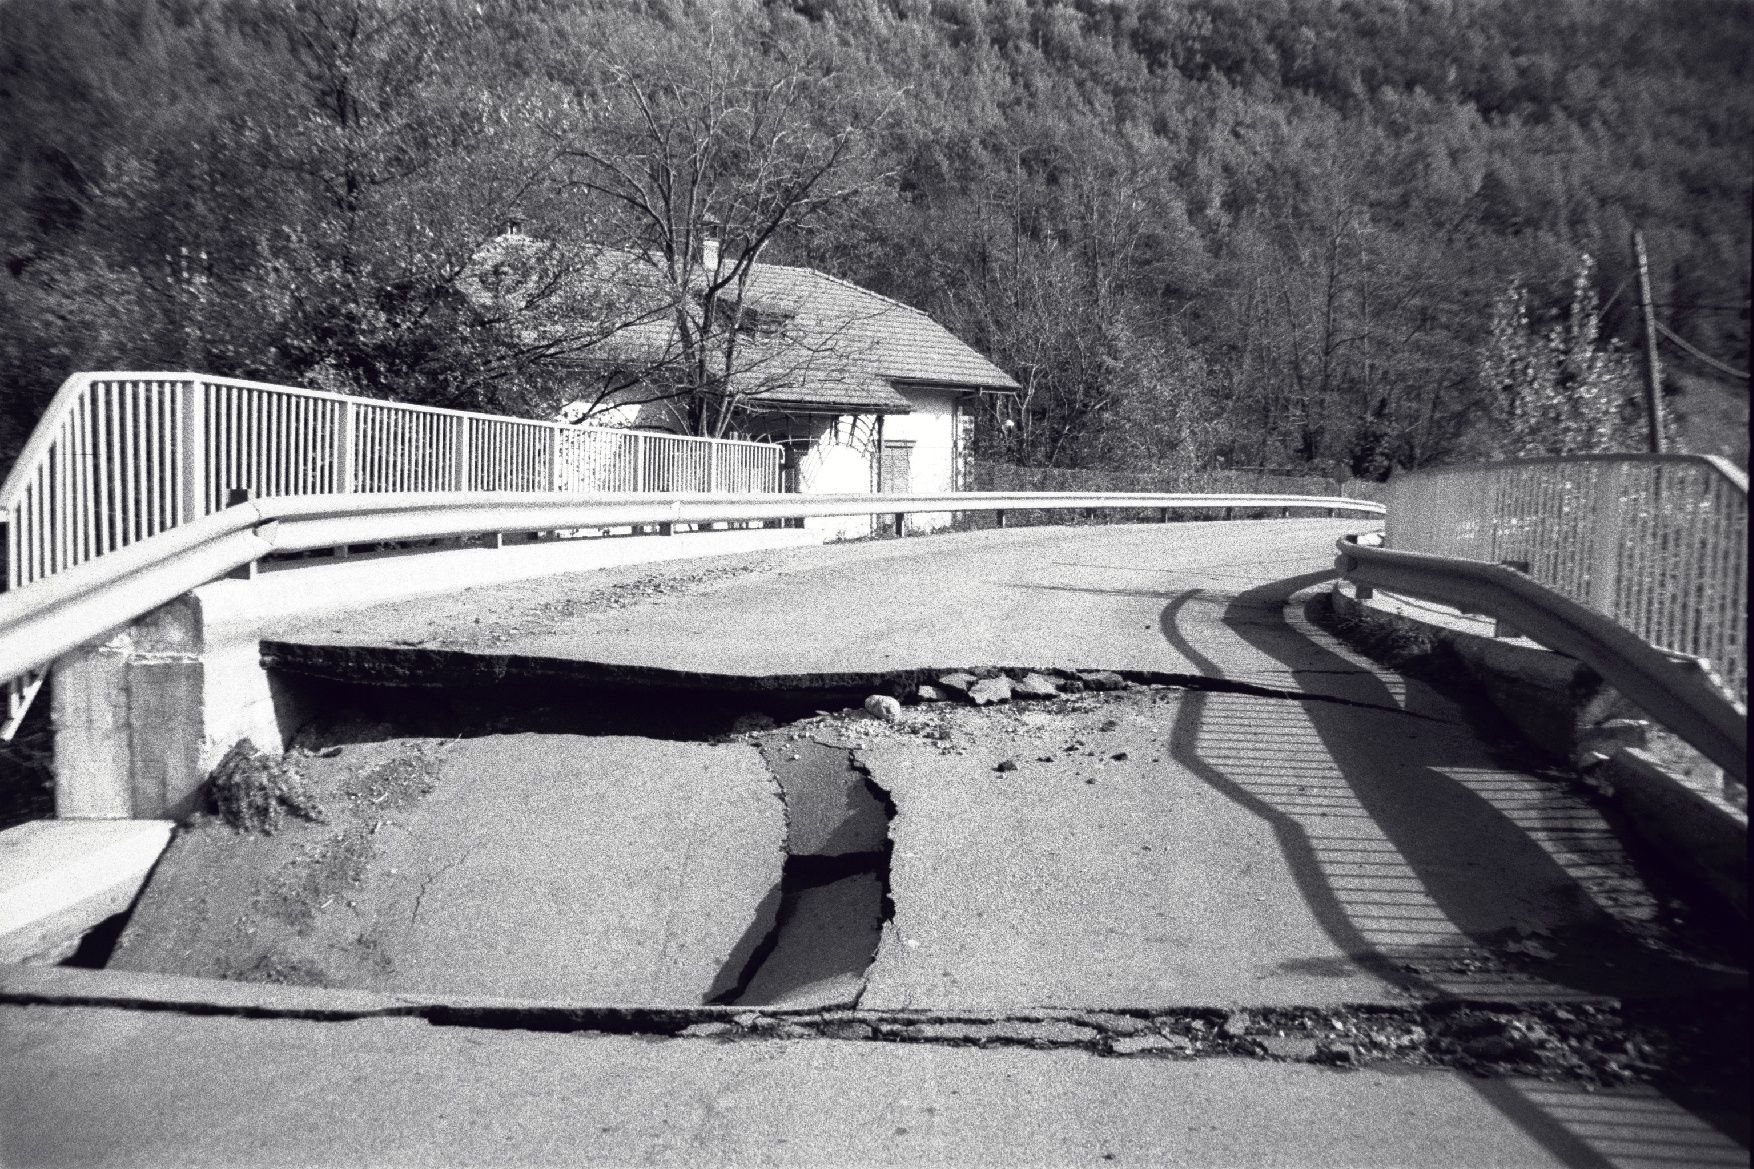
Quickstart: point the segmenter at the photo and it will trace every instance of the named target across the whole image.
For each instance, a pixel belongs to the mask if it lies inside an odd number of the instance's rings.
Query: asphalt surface
[[[1303,608],[1353,521],[1305,520],[992,531],[613,569],[285,621],[265,635],[354,663],[406,652],[761,678],[985,665],[1188,674],[1191,683],[979,710],[962,704],[911,706],[896,723],[841,711],[711,744],[496,730],[441,747],[466,761],[402,816],[360,875],[387,920],[407,924],[411,888],[443,926],[386,935],[413,988],[654,1005],[676,1002],[769,927],[782,832],[789,848],[821,858],[870,854],[875,827],[850,797],[845,758],[893,803],[881,906],[868,877],[812,885],[799,929],[781,936],[749,990],[872,1011],[960,1012],[965,1025],[941,1043],[558,1034],[399,1020],[255,1020],[76,1006],[0,1007],[0,1121],[8,1163],[370,1164],[579,1163],[1394,1165],[1712,1165],[1746,1163],[1746,1149],[1674,1100],[1643,1088],[1603,1090],[1388,1065],[1339,1072],[1300,1063],[975,1047],[966,1020],[1029,1011],[1409,1003],[1446,995],[1517,1000],[1690,994],[1746,984],[1739,972],[1683,957],[1646,876],[1579,792],[1481,742],[1463,712],[1432,689],[1376,668],[1307,622]],[[811,953],[855,951],[886,907],[874,961],[862,974],[812,966]],[[840,779],[813,803],[795,790],[815,751]],[[145,969],[191,974],[168,946]],[[398,986],[372,972],[339,985]]]
[[[1111,1165],[1433,1167],[1729,1166],[1748,1163],[1746,1152],[1709,1123],[1647,1089],[1596,1090],[1517,1079],[1484,1080],[1449,1072],[1351,1071],[1231,1059],[1188,1061],[1093,1056],[1083,1052],[820,1040],[719,1041],[438,1027],[419,1021],[320,1022],[197,1017],[73,1007],[0,1007],[0,1155],[8,1165],[374,1166],[547,1165]]]
[[[285,619],[264,629],[264,637],[315,646],[411,648],[632,665],[746,676],[823,674],[976,665],[1181,671],[1331,692],[1346,684],[1331,677],[1331,658],[1282,625],[1275,603],[1239,609],[1238,596],[1262,584],[1332,568],[1336,538],[1373,527],[1362,521],[1317,519],[1008,529],[742,555],[700,562],[697,572],[629,566]],[[1165,636],[1165,613],[1172,613],[1177,636]],[[1260,626],[1245,638],[1238,624]]]

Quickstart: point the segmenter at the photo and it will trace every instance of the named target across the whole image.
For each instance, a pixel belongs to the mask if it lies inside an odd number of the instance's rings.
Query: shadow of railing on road
[[[1657,905],[1603,817],[1563,781],[1500,767],[1467,728],[1344,704],[1193,691],[1179,704],[1169,751],[1191,773],[1271,827],[1312,916],[1351,963],[1398,987],[1420,994],[1551,999],[1634,993],[1683,994],[1715,981],[1696,967],[1641,944],[1638,936]],[[1567,1165],[1718,1164],[1732,1144],[1702,1120],[1680,1148],[1660,1126],[1687,1126],[1691,1116],[1653,1093],[1645,1110],[1658,1112],[1646,1127],[1632,1104],[1554,1086],[1481,1080],[1481,1094]],[[1225,628],[1271,658],[1294,648],[1299,667],[1358,671],[1356,663],[1309,636],[1288,638],[1286,622],[1262,622],[1262,609],[1278,608],[1330,575],[1316,572],[1247,590],[1228,602]],[[1159,617],[1163,634],[1177,652],[1216,676],[1223,673],[1184,633],[1181,614],[1198,590],[1172,596]],[[1396,705],[1391,689],[1364,672],[1365,700],[1380,708]]]

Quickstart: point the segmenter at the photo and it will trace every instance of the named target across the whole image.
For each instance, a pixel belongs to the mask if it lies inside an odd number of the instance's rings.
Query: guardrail
[[[0,557],[4,558],[3,588],[17,589],[221,510],[238,490],[259,498],[323,494],[498,491],[587,493],[676,491],[778,493],[783,452],[779,445],[610,430],[405,404],[190,373],[77,373],[62,385],[0,489]]]
[[[1048,509],[1140,509],[1304,508],[1381,515],[1382,504],[1346,498],[1291,495],[1219,495],[1088,493],[953,493],[930,495],[630,495],[586,497],[554,493],[479,492],[459,495],[403,494],[266,498],[232,506],[0,597],[0,682],[40,671],[60,655],[100,637],[188,591],[266,556],[368,543],[433,539],[493,533],[796,519],[829,516]]]
[[[1608,618],[1652,644],[1712,663],[1733,696],[1747,702],[1747,477],[1727,461],[1707,456],[1612,454],[1514,460],[1396,474],[1387,484],[1386,548],[1518,567],[1534,580]]]
[[[1467,559],[1363,546],[1349,538],[1338,541],[1336,566],[1342,576],[1360,585],[1405,594],[1496,617],[1533,640],[1587,664],[1623,696],[1709,758],[1739,783],[1747,783],[1747,721],[1745,711],[1724,694],[1697,658],[1667,654],[1613,620],[1510,567]]]

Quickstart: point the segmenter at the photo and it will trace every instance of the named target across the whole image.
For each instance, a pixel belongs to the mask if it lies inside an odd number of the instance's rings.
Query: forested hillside
[[[0,464],[9,461],[49,392],[76,368],[184,368],[516,412],[547,412],[586,374],[613,312],[578,295],[567,261],[599,245],[694,239],[650,217],[654,141],[692,167],[688,215],[769,259],[811,264],[928,310],[1026,387],[1009,427],[982,431],[990,451],[1019,462],[1072,467],[1266,467],[1363,476],[1471,455],[1636,447],[1638,309],[1628,239],[1636,226],[1649,242],[1659,319],[1679,340],[1662,351],[1696,448],[1738,442],[1722,422],[1746,396],[1749,346],[1751,176],[1754,172],[1754,6],[1677,0],[1080,0],[807,0],[701,3],[12,0],[0,9]],[[483,309],[479,255],[510,221],[554,247],[550,264]]]

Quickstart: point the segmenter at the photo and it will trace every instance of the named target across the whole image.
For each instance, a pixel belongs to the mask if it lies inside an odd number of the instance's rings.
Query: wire
[[[1670,302],[1652,302],[1652,307],[1688,311],[1717,311],[1748,312],[1750,306],[1746,304],[1739,305],[1697,304]]]
[[[1738,370],[1707,355],[1683,339],[1667,326],[1658,321],[1656,326],[1662,335],[1696,358],[1719,371],[1743,380],[1750,380],[1750,373]]]

